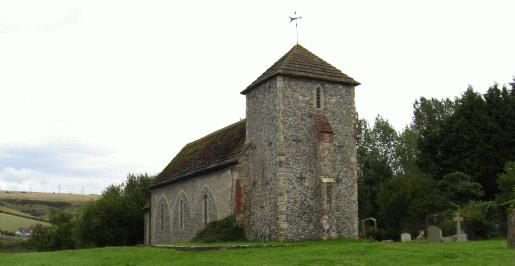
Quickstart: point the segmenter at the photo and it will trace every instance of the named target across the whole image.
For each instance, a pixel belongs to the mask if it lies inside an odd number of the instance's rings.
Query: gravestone
[[[401,242],[404,242],[411,241],[411,234],[409,233],[404,233],[402,234],[401,235]]]
[[[508,218],[508,234],[507,236],[508,248],[515,248],[515,210],[514,208]]]
[[[428,236],[428,242],[431,243],[439,243],[441,242],[442,232],[440,228],[436,226],[430,226],[427,228]]]
[[[459,223],[463,221],[463,217],[462,216],[461,218],[459,213],[456,213],[456,217],[453,217],[453,221],[457,223],[456,226],[456,235],[462,234],[461,233],[461,223]]]
[[[442,237],[441,240],[445,242],[453,242],[454,241],[453,237]]]
[[[467,241],[467,235],[465,234],[463,234],[463,232],[461,229],[461,222],[463,221],[463,217],[462,216],[461,218],[459,213],[456,213],[456,217],[453,217],[453,221],[456,222],[456,235],[453,236],[453,241],[456,242],[462,242]]]

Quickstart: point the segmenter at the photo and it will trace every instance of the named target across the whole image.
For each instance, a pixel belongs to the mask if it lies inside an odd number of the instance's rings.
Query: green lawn
[[[161,248],[141,247],[113,247],[40,253],[26,253],[0,254],[0,261],[2,265],[515,265],[515,249],[508,249],[506,240],[471,241],[459,243],[447,243],[433,244],[412,242],[387,244],[377,243],[368,243],[367,241],[350,239],[339,239],[328,241],[310,241],[300,242],[309,246],[293,247],[242,249],[225,251],[185,252]],[[300,244],[297,242],[291,242],[287,244]]]

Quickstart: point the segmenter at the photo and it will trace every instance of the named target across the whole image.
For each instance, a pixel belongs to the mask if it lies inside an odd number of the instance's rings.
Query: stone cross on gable
[[[461,218],[459,213],[456,213],[456,217],[453,217],[453,221],[456,222],[457,222],[456,227],[457,233],[456,233],[457,235],[461,234],[461,226],[460,222],[464,221],[462,216]]]

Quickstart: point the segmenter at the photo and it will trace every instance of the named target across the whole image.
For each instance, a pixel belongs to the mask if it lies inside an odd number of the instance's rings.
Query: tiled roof
[[[240,94],[245,94],[257,86],[269,79],[278,75],[300,77],[316,79],[344,84],[355,85],[360,85],[360,83],[356,81],[309,51],[300,45],[297,44],[287,53],[266,71],[244,90]]]
[[[236,162],[239,154],[244,144],[246,136],[246,118],[238,122],[210,134],[186,145],[153,181],[149,188],[157,186],[176,180],[188,177],[225,166]]]

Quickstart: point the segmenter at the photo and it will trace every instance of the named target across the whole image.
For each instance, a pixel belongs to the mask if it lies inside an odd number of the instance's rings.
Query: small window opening
[[[183,204],[183,200],[181,198],[180,203],[180,207],[179,205],[180,210],[179,213],[180,211],[179,223],[179,227],[182,231],[184,227],[183,216],[183,208],[184,208]]]
[[[320,88],[317,87],[316,90],[316,108],[319,109],[321,108],[321,93]]]
[[[161,230],[165,229],[164,228],[164,203],[162,203],[161,208]]]
[[[207,195],[204,195],[204,226],[206,226],[208,222],[208,208],[207,199]]]

